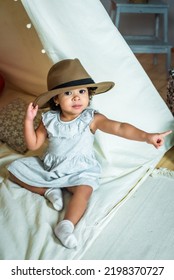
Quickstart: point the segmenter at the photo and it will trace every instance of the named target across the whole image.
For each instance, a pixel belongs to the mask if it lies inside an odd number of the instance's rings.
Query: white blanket
[[[174,177],[167,177],[164,175],[160,176],[158,175],[154,177],[149,176],[130,198],[119,208],[117,212],[112,213],[112,217],[106,226],[100,232],[100,236],[93,241],[91,245],[91,250],[87,250],[82,257],[82,259],[91,259],[100,260],[104,259],[108,260],[174,260],[174,225],[173,221],[174,205],[173,201],[174,193]]]
[[[132,187],[137,186],[137,178],[141,178],[145,175],[147,167],[143,167],[135,171],[135,177],[131,173],[118,179],[113,178],[102,180],[100,189],[94,193],[91,199],[86,213],[76,227],[75,231],[79,244],[76,249],[70,250],[63,247],[55,236],[52,230],[55,226],[58,220],[62,219],[64,211],[59,213],[53,209],[52,205],[42,197],[36,194],[30,192],[22,188],[8,180],[7,165],[13,160],[22,156],[7,148],[6,144],[1,144],[0,148],[1,152],[0,167],[0,180],[1,184],[0,191],[0,221],[1,225],[0,236],[0,259],[78,259],[82,257],[102,230],[105,225],[109,222],[112,213],[117,207],[119,203],[128,193]],[[69,198],[69,194],[65,192],[64,199],[65,209]],[[25,154],[31,156],[31,151]],[[41,151],[37,152],[39,156]]]
[[[6,167],[11,161],[22,156],[7,148],[6,144],[0,144],[1,153],[0,166],[0,180],[1,184],[0,191],[0,221],[1,225],[0,234],[0,259],[3,260],[39,259],[43,260],[50,259],[61,259],[65,260],[78,259],[162,259],[173,258],[173,224],[172,220],[173,214],[173,205],[172,201],[173,193],[173,178],[159,177],[152,178],[147,176],[151,171],[145,174],[146,167],[135,172],[137,177],[142,177],[142,180],[138,183],[131,174],[101,184],[100,189],[93,194],[87,211],[75,229],[75,233],[79,241],[79,245],[76,249],[70,250],[63,247],[54,235],[52,230],[58,221],[62,218],[64,211],[59,213],[53,209],[51,204],[42,197],[19,187],[8,180],[8,173]],[[70,195],[65,193],[64,199],[65,207]],[[129,193],[131,187],[135,188]],[[29,151],[26,155],[32,155]],[[163,245],[161,249],[161,245],[163,241]]]

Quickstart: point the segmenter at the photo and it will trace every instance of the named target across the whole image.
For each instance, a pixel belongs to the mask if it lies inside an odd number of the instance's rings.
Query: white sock
[[[59,211],[62,210],[63,206],[63,203],[62,192],[60,188],[51,188],[47,190],[44,195],[45,197],[46,198],[52,203],[54,208]]]
[[[61,242],[64,246],[70,249],[71,249],[77,246],[77,238],[76,240],[74,233],[73,235],[74,227],[73,223],[69,220],[64,220],[59,223],[58,224],[55,229],[54,232],[57,237]]]

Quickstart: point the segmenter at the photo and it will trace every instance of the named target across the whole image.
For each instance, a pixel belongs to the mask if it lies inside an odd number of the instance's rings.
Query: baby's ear
[[[60,104],[59,103],[59,99],[57,94],[56,96],[53,97],[53,100],[56,105]]]

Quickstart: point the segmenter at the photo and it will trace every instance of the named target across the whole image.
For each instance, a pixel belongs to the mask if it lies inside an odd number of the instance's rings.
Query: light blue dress
[[[61,121],[59,112],[55,111],[50,111],[42,114],[42,120],[48,134],[48,149],[42,157],[25,157],[16,160],[9,165],[8,170],[16,177],[23,182],[31,186],[54,188],[61,188],[82,185],[90,185],[94,190],[98,188],[101,169],[100,165],[95,157],[93,145],[94,139],[94,135],[90,130],[90,124],[94,118],[95,110],[88,108],[72,121],[66,122]]]

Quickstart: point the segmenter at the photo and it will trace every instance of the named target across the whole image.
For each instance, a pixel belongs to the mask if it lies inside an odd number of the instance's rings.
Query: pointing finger
[[[164,137],[172,133],[172,130],[168,130],[170,131],[167,131],[161,134],[163,137]]]

